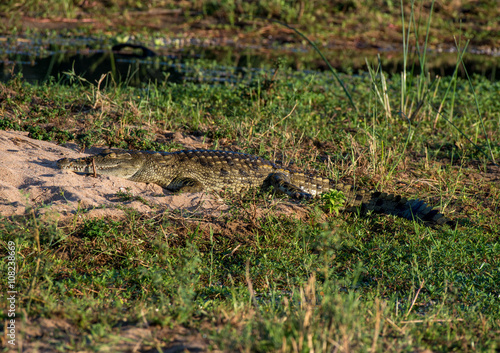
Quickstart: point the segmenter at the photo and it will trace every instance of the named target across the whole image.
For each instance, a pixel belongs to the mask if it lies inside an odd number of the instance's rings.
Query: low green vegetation
[[[147,83],[136,88],[112,82],[102,86],[71,75],[37,85],[27,84],[21,76],[0,85],[0,129],[27,131],[32,138],[62,143],[73,141],[83,147],[98,146],[169,151],[183,148],[169,133],[202,137],[210,148],[235,150],[255,154],[294,168],[313,171],[330,178],[409,197],[418,197],[441,209],[457,225],[434,228],[384,215],[337,214],[344,198],[335,192],[320,200],[305,202],[275,200],[273,195],[256,190],[223,198],[232,210],[217,217],[192,216],[162,211],[148,216],[126,208],[124,218],[116,220],[75,218],[59,222],[38,218],[35,211],[23,217],[0,217],[0,253],[6,256],[8,242],[16,243],[17,263],[18,318],[27,326],[50,322],[46,332],[29,336],[57,351],[119,351],[118,344],[131,341],[128,350],[159,351],[188,348],[188,342],[199,342],[204,350],[278,352],[425,352],[473,351],[494,352],[500,349],[500,171],[497,164],[500,158],[500,83],[480,77],[431,77],[426,71],[424,57],[418,70],[390,76],[374,65],[364,74],[354,76],[340,75],[350,99],[330,72],[296,72],[282,62],[248,80],[227,81],[220,84],[198,81]],[[199,77],[218,64],[207,59],[185,64]],[[276,203],[292,203],[303,212],[289,214],[278,211]],[[0,300],[1,318],[7,320],[8,301]],[[216,3],[200,2],[202,10],[209,13]],[[123,190],[117,196],[126,201],[136,196]],[[125,335],[133,329],[142,329],[137,339]],[[0,262],[1,273],[7,273],[7,261]],[[385,7],[395,6],[391,1],[383,1]],[[312,10],[304,10],[303,22]],[[2,279],[0,287],[4,293],[6,282]],[[225,10],[230,22],[232,12]]]

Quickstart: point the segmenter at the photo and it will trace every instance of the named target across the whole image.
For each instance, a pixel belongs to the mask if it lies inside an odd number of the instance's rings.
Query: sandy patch
[[[124,207],[132,208],[142,213],[147,213],[160,210],[177,210],[213,216],[219,215],[228,209],[214,194],[196,193],[175,195],[154,184],[135,183],[124,179],[105,176],[94,177],[86,175],[80,175],[58,169],[56,161],[62,158],[77,158],[100,152],[96,150],[89,150],[84,153],[76,152],[76,145],[71,148],[59,146],[49,142],[31,139],[24,132],[0,131],[0,212],[1,216],[23,215],[33,209],[37,215],[60,215],[64,216],[78,214],[84,217],[122,217]]]

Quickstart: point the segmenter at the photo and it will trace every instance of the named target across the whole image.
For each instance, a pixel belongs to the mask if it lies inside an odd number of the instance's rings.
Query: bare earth
[[[151,326],[138,324],[134,325],[125,325],[116,330],[110,335],[111,343],[99,342],[99,351],[110,352],[157,352],[160,345],[163,353],[198,352],[208,352],[209,340],[197,331],[180,326],[174,328]],[[80,330],[73,326],[64,318],[39,318],[29,322],[22,322],[24,336],[28,338],[23,340],[19,347],[19,351],[45,353],[54,352],[55,345],[61,349],[72,342],[78,341],[82,334]],[[221,352],[217,349],[212,348],[211,352]],[[91,350],[86,350],[81,352],[87,352]]]
[[[79,175],[58,169],[56,161],[62,158],[76,158],[89,155],[70,148],[59,146],[49,142],[36,140],[27,137],[27,132],[0,131],[0,216],[24,215],[32,207],[36,214],[50,217],[73,216],[77,214],[82,217],[121,217],[125,212],[115,206],[134,208],[143,214],[159,210],[175,210],[214,216],[219,215],[228,209],[216,196],[203,193],[183,194],[175,195],[166,191],[159,186],[152,184],[135,183],[124,179],[104,176]],[[133,196],[131,199],[118,196],[120,192]],[[90,155],[99,151],[89,150]]]

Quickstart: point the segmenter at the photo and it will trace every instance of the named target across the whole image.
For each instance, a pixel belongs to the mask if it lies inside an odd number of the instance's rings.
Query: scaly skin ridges
[[[390,214],[409,219],[417,219],[434,224],[446,223],[448,219],[420,200],[407,200],[399,196],[360,189],[348,184],[336,183],[332,180],[291,171],[259,157],[238,152],[203,150],[189,150],[169,153],[165,152],[136,151],[118,152],[105,151],[99,155],[77,159],[62,159],[57,162],[60,168],[77,172],[121,177],[132,181],[157,184],[171,191],[195,192],[204,190],[211,191],[230,189],[239,192],[254,187],[271,187],[296,199],[307,199],[318,196],[330,190],[335,189],[343,192],[346,198],[345,209],[349,211],[359,210]]]

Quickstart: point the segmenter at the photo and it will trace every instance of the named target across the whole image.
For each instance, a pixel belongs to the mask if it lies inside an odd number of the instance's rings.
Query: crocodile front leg
[[[172,180],[170,184],[166,186],[167,190],[174,192],[189,193],[200,192],[204,190],[205,188],[203,184],[195,179],[179,177]]]

